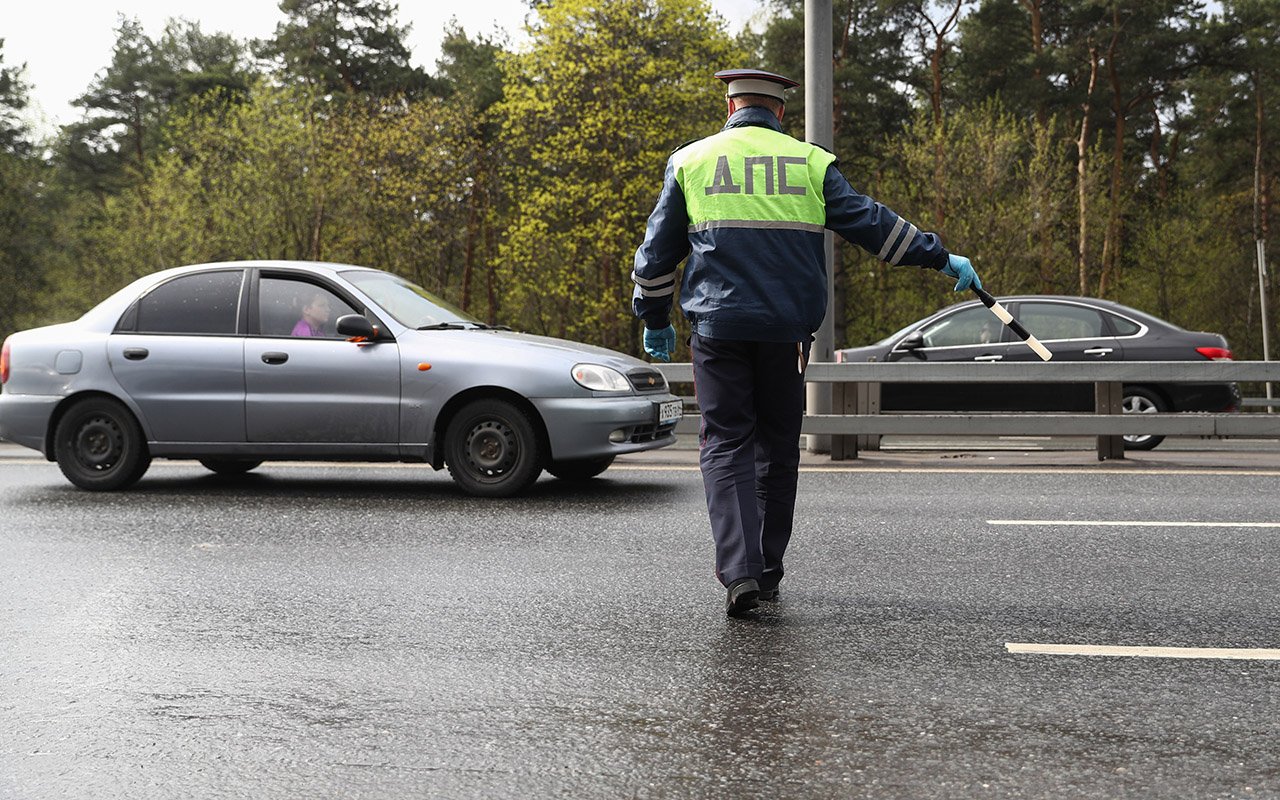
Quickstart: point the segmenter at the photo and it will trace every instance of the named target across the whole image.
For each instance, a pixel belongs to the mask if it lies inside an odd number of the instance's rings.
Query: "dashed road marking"
[[[1071,644],[1005,643],[1006,650],[1011,654],[1061,655],[1155,658],[1254,660],[1280,660],[1280,649],[1250,648],[1210,648],[1143,646],[1115,646]]]
[[[1169,521],[1147,520],[986,520],[987,524],[999,526],[1017,526],[1022,527],[1045,526],[1120,527],[1148,527],[1169,528],[1173,527],[1196,528],[1280,528],[1280,522],[1207,521]]]

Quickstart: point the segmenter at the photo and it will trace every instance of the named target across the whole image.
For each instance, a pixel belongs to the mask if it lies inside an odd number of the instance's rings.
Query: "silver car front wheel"
[[[452,477],[458,485],[470,494],[489,497],[506,497],[521,492],[533,483],[541,472],[543,458],[541,445],[533,424],[522,410],[509,402],[497,399],[483,399],[474,401],[461,409],[449,424],[445,444],[445,459]]]

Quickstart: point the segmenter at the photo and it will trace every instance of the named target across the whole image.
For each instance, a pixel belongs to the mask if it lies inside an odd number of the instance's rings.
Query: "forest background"
[[[281,22],[270,40],[241,41],[176,18],[156,37],[122,17],[112,58],[77,101],[84,115],[50,137],[37,137],[21,123],[29,91],[20,64],[6,64],[0,39],[0,338],[17,329],[72,319],[135,277],[173,265],[237,259],[314,259],[382,267],[415,280],[486,321],[639,353],[640,324],[630,315],[630,270],[671,149],[719,130],[724,114],[723,86],[711,76],[718,69],[747,65],[803,77],[803,0],[767,0],[767,22],[734,37],[703,0],[531,0],[527,39],[518,47],[450,28],[433,71],[411,63],[395,5],[387,0],[281,0]],[[1280,132],[1280,0],[1134,0],[834,0],[835,149],[852,184],[942,237],[949,250],[970,256],[987,285],[1000,293],[1078,294],[1119,300],[1187,327],[1225,333],[1241,359],[1263,357],[1255,239],[1276,253],[1274,194],[1280,162],[1270,151]],[[834,318],[836,347],[868,343],[956,299],[946,278],[914,268],[893,268],[838,240]],[[803,139],[803,91],[789,101],[785,127]],[[1275,281],[1266,276],[1267,308],[1276,309]]]

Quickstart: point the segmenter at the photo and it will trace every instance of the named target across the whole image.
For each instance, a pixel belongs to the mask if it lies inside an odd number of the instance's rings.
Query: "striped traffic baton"
[[[999,303],[994,297],[983,289],[975,285],[971,288],[988,309],[1027,344],[1044,362],[1051,361],[1052,353]]]

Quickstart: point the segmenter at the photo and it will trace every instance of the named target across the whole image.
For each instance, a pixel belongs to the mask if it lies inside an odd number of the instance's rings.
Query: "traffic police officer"
[[[784,554],[792,532],[804,398],[804,371],[813,334],[824,320],[827,298],[824,227],[891,264],[933,268],[957,279],[956,291],[981,285],[968,259],[947,253],[936,234],[923,232],[886,207],[853,189],[838,169],[836,157],[823,148],[797,140],[782,132],[786,90],[799,85],[786,77],[758,70],[728,70],[715,73],[727,86],[728,119],[721,132],[678,148],[667,162],[662,190],[635,258],[633,309],[645,321],[644,348],[652,357],[668,362],[675,348],[675,331],[669,320],[679,263],[687,257],[680,286],[681,308],[690,323],[695,387],[702,416],[700,462],[716,553],[716,575],[727,590],[726,612],[735,617],[755,607],[758,599],[777,600]]]

